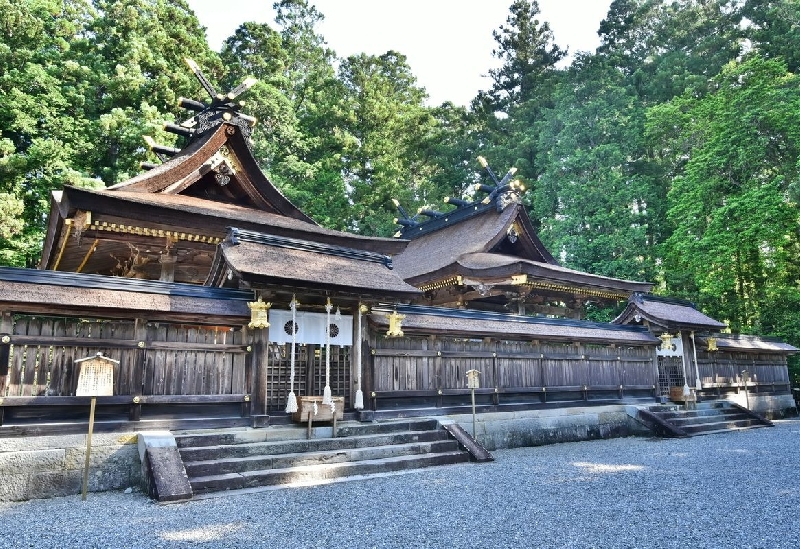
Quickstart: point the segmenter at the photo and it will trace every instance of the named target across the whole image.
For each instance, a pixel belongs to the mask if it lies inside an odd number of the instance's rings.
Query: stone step
[[[448,439],[447,433],[440,429],[435,431],[411,431],[382,434],[329,438],[318,438],[294,440],[243,443],[202,447],[184,447],[179,449],[184,462],[206,461],[230,458],[241,458],[258,455],[268,455],[291,454],[310,452],[337,451],[354,448],[360,448],[419,442],[428,442]]]
[[[654,414],[665,420],[671,420],[674,418],[697,417],[714,417],[731,413],[741,413],[740,411],[730,408],[706,408],[708,409],[688,410],[683,410],[659,412],[654,412]]]
[[[404,455],[412,455],[453,452],[460,448],[455,440],[441,440],[430,442],[419,442],[359,448],[353,448],[324,452],[304,452],[291,454],[269,455],[256,455],[243,458],[229,458],[214,460],[191,462],[184,462],[187,474],[191,478],[269,469],[280,469],[310,465],[372,460]]]
[[[704,416],[695,416],[677,417],[669,419],[670,423],[682,428],[686,426],[708,423],[728,422],[746,419],[752,419],[748,415],[737,412],[732,412],[732,413]]]
[[[319,483],[350,476],[374,475],[427,467],[468,462],[469,458],[466,452],[455,451],[417,455],[405,455],[371,460],[307,465],[279,469],[248,471],[237,473],[230,473],[191,478],[190,482],[194,493],[200,495],[213,491],[236,490],[264,486]]]
[[[759,424],[753,424],[747,427],[737,428],[739,427],[732,428],[714,429],[699,431],[691,434],[691,436],[700,436],[718,434],[728,433],[741,431],[760,428],[767,427],[767,425]]]
[[[305,425],[293,425],[278,426],[262,429],[234,429],[223,431],[198,432],[175,435],[176,441],[179,448],[193,447],[203,447],[277,441],[300,440],[307,439],[307,429]],[[362,423],[353,421],[337,423],[337,436],[348,436],[407,431],[417,431],[434,430],[438,428],[438,421],[430,419],[407,419],[396,421],[386,421],[370,423]],[[330,430],[330,422],[324,425]]]
[[[707,422],[702,424],[682,426],[681,428],[691,436],[708,432],[750,428],[756,426],[763,426],[756,420],[748,418],[730,421]]]

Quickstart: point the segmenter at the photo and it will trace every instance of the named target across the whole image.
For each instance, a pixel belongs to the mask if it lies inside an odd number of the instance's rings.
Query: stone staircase
[[[407,419],[375,423],[341,422],[337,425],[337,437],[332,439],[332,427],[315,427],[311,439],[306,439],[306,428],[297,426],[274,426],[267,429],[199,433],[176,435],[175,439],[195,497],[202,497],[225,491],[248,492],[271,486],[295,486],[327,483],[350,477],[364,477],[469,461],[470,455],[433,419]]]
[[[697,403],[696,408],[687,410],[682,406],[675,405],[651,407],[646,415],[652,429],[662,436],[694,436],[721,433],[753,428],[772,426],[772,422],[747,409],[730,402],[721,400]]]

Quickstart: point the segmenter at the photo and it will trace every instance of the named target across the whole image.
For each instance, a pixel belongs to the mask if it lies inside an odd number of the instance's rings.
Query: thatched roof
[[[151,194],[178,194],[183,193],[211,171],[209,162],[212,157],[222,151],[224,146],[225,156],[230,159],[231,163],[239,168],[233,176],[230,185],[235,185],[247,196],[249,205],[260,210],[269,211],[311,223],[315,223],[289,201],[269,180],[258,166],[240,128],[223,122],[217,129],[194,140],[175,156],[151,170],[142,173],[128,180],[108,188],[111,192],[122,191]]]
[[[557,263],[536,236],[522,205],[514,204],[499,212],[494,205],[484,206],[474,206],[475,210],[471,216],[443,225],[438,229],[412,239],[403,252],[394,257],[395,268],[404,279],[416,279],[428,273],[433,273],[454,263],[465,254],[483,252],[489,252],[506,237],[509,229],[516,222],[523,234],[519,235],[522,250],[526,259],[552,264]]]
[[[712,336],[708,336],[716,338],[716,345],[719,350],[738,352],[755,352],[789,354],[793,354],[800,351],[800,349],[777,339],[763,337],[743,335],[719,334]],[[708,337],[703,338],[697,338],[699,342],[704,345],[708,343]]]
[[[420,293],[417,289],[405,283],[391,268],[391,258],[338,246],[324,246],[316,242],[272,237],[255,233],[252,238],[230,237],[220,245],[208,284],[223,285],[229,273],[253,286],[279,286],[283,288],[291,288],[327,291],[377,297],[407,299]]]
[[[250,316],[247,302],[253,300],[253,291],[212,288],[188,284],[183,284],[41,270],[0,267],[0,304],[4,310],[23,312],[108,315],[118,317],[130,317],[138,315],[151,319],[162,317],[173,319],[182,318],[199,322],[218,322],[222,319],[237,321]]]
[[[652,326],[658,327],[670,331],[690,330],[705,331],[715,331],[726,327],[726,325],[702,313],[690,302],[683,300],[640,294],[634,294],[629,300],[627,307],[613,322],[617,324],[628,324],[646,321]]]
[[[572,320],[535,317],[436,307],[402,306],[396,308],[397,312],[406,316],[402,321],[402,328],[405,333],[428,334],[445,333],[449,335],[460,335],[468,337],[502,337],[510,339],[540,339],[552,341],[575,342],[587,342],[603,344],[638,345],[657,345],[661,341],[643,328]],[[369,320],[380,329],[389,326],[388,315],[390,311],[373,310]]]

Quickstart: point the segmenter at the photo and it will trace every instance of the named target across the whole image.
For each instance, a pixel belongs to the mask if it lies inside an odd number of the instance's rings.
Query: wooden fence
[[[52,406],[82,403],[85,398],[73,396],[78,383],[79,369],[76,360],[93,356],[100,352],[119,363],[114,370],[114,397],[101,397],[98,403],[131,405],[130,418],[138,420],[142,404],[242,403],[242,412],[248,407],[253,383],[252,359],[243,326],[206,326],[193,324],[154,322],[143,320],[60,317],[18,314],[11,317],[11,325],[0,346],[0,412],[7,407],[31,405]]]
[[[583,344],[562,344],[553,342],[423,337],[388,338],[377,336],[371,342],[372,407],[377,408],[379,399],[390,407],[410,403],[444,405],[463,401],[468,393],[466,371],[479,370],[481,389],[476,391],[483,401],[493,403],[528,400],[532,398],[537,401],[619,399],[625,396],[654,396],[657,380],[655,356],[652,347],[626,347]]]
[[[757,392],[790,392],[790,383],[786,355],[774,353],[750,353],[721,351],[698,351],[697,359],[701,381],[705,393],[712,394],[720,394],[729,390],[744,387],[745,382],[743,371],[747,372],[747,384],[748,388]]]

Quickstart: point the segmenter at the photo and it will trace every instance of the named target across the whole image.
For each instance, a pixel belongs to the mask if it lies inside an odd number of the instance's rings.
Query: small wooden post
[[[476,438],[476,414],[475,391],[479,386],[479,377],[480,371],[473,369],[466,372],[468,380],[468,386],[471,391],[471,397],[473,421],[473,427],[472,432],[473,438]]]
[[[87,444],[83,477],[82,492],[82,500],[84,501],[87,499],[88,483],[90,460],[91,445],[95,412],[97,398],[93,396],[91,399],[89,425],[87,439]]]
[[[90,412],[82,491],[82,500],[85,501],[87,497],[91,447],[97,396],[112,396],[114,387],[113,381],[114,365],[119,366],[119,361],[111,359],[99,352],[94,356],[76,360],[75,364],[79,365],[80,369],[76,391],[76,396],[91,396]]]

